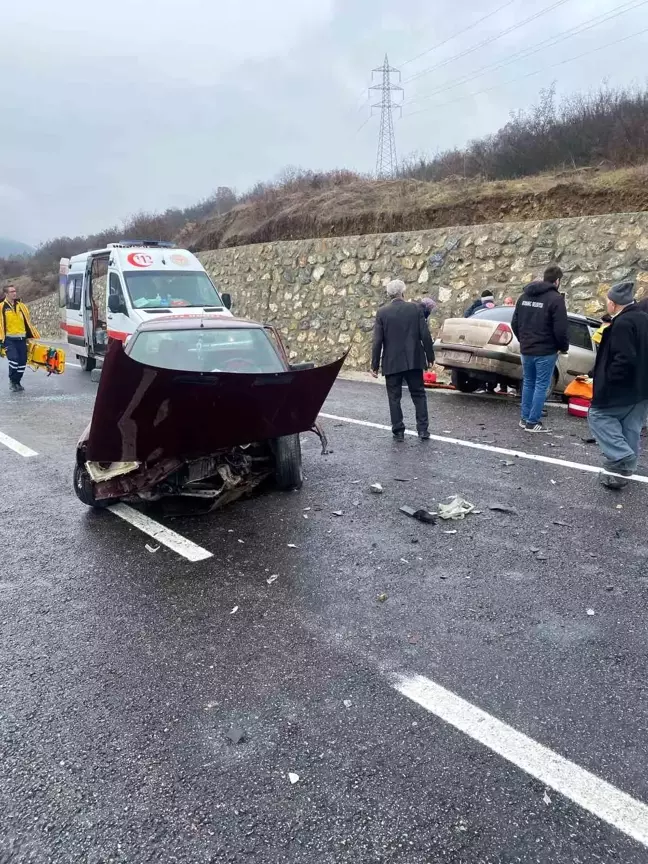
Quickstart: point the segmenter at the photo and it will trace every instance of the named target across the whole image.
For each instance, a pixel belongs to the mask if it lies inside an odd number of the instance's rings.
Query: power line
[[[484,40],[476,45],[469,48],[407,78],[404,83],[410,82],[426,75],[456,60],[460,59],[477,50],[490,44],[546,14],[563,5],[571,0],[557,0],[553,4],[547,7],[518,23]]]
[[[632,38],[648,33],[648,28],[628,35],[619,39],[582,53],[565,59],[556,63],[517,77],[501,84],[498,84],[493,86],[444,103],[437,103],[431,106],[403,115],[409,117],[422,113],[451,105],[464,100],[469,99],[518,82],[542,73],[548,70],[560,67],[566,64],[622,43],[627,41]]]
[[[400,66],[408,65],[410,63],[414,62],[429,53],[436,50],[454,39],[477,26],[512,4],[517,0],[508,0],[491,12],[464,28],[458,31],[435,45],[412,58],[401,63]]]
[[[391,74],[397,75],[400,82],[400,71],[390,66],[387,55],[385,55],[383,66],[372,70],[372,82],[376,73],[380,73],[383,77],[380,84],[372,84],[369,89],[382,92],[381,102],[372,106],[372,113],[374,108],[381,108],[381,113],[376,168],[377,178],[393,177],[397,168],[397,162],[393,116],[393,112],[395,108],[402,110],[402,102],[398,103],[393,101],[392,96],[394,92],[404,92],[402,86],[391,83]]]
[[[434,90],[427,95],[410,100],[408,104],[415,104],[429,99],[435,96],[480,77],[483,73],[496,71],[514,62],[522,57],[527,58],[546,49],[588,31],[593,28],[647,4],[648,0],[640,0],[640,2],[626,3],[592,19],[555,36],[550,37],[537,45],[531,50],[523,49],[502,62],[489,64],[461,78],[456,79]]]

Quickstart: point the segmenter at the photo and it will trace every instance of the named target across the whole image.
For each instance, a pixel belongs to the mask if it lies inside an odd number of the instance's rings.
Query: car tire
[[[94,484],[86,468],[82,465],[77,464],[74,469],[73,482],[75,493],[80,501],[87,506],[98,509],[104,509],[114,502],[110,500],[96,500],[94,492]]]
[[[296,434],[277,438],[273,443],[273,448],[275,460],[275,479],[277,487],[281,490],[288,491],[301,488],[303,484],[303,475],[300,436]]]
[[[467,375],[464,371],[455,369],[451,372],[451,381],[454,387],[459,391],[463,393],[473,393],[483,385],[479,381]]]
[[[94,358],[77,355],[77,359],[79,360],[79,364],[82,370],[83,371],[90,372],[95,369],[96,365],[96,359]]]

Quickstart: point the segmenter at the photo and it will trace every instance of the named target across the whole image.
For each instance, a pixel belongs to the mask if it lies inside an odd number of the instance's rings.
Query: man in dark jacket
[[[404,441],[405,428],[401,405],[403,381],[406,381],[415,407],[417,430],[421,440],[429,440],[427,399],[423,381],[423,370],[434,363],[434,346],[421,306],[417,303],[409,303],[404,300],[405,284],[399,280],[392,280],[385,288],[392,302],[380,308],[376,316],[373,339],[371,371],[373,376],[377,378],[382,358],[382,371],[385,377],[393,434],[396,441]]]
[[[495,299],[492,290],[487,289],[482,292],[480,297],[475,300],[465,312],[463,317],[466,318],[472,317],[478,310],[485,308],[493,308],[495,304]]]
[[[628,484],[626,478],[636,472],[641,432],[648,416],[648,316],[634,300],[634,283],[626,282],[613,286],[608,293],[608,311],[613,320],[602,334],[594,369],[593,399],[589,414],[590,429],[605,457],[604,470],[600,476],[602,484],[608,488],[619,489]]]
[[[520,427],[531,432],[546,431],[541,422],[545,402],[555,369],[558,353],[567,353],[569,348],[567,312],[564,299],[558,291],[563,274],[559,267],[551,266],[545,271],[543,281],[528,284],[517,302],[512,321],[513,332],[520,343],[523,371],[523,384]]]

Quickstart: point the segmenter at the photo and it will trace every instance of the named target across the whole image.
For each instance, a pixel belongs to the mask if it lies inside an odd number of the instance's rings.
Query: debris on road
[[[562,527],[572,527],[569,524],[561,520],[554,520],[553,523],[554,525]]]
[[[613,591],[615,586],[613,585],[607,585],[605,589],[605,590],[609,592]]]
[[[158,545],[154,547],[148,543],[144,545],[148,552],[152,553],[156,553],[161,548],[160,545]]]
[[[511,460],[500,460],[502,465],[505,467],[509,467],[514,466],[515,462]]]
[[[586,610],[586,614],[591,617],[591,616],[595,616],[595,614],[596,614],[594,609],[589,608],[589,609]]]
[[[370,486],[370,488],[371,492],[375,494],[382,494],[384,490],[382,485],[379,483],[375,483]]]
[[[488,509],[495,512],[499,512],[507,514],[517,515],[518,511],[512,506],[507,504],[503,504],[495,502],[495,503],[488,505]]]
[[[377,596],[377,601],[381,603],[384,603],[388,598],[388,596],[385,592]]]
[[[230,615],[232,615],[236,614],[239,609],[239,606],[235,606],[230,613]]]
[[[279,577],[278,574],[274,574],[269,577],[266,581],[268,585],[271,585],[278,580]]]
[[[393,477],[394,481],[397,482],[406,483],[418,480],[418,477],[407,478],[399,477]]]
[[[450,496],[450,500],[448,504],[439,504],[438,509],[438,515],[445,520],[460,520],[464,519],[466,515],[474,512],[475,506],[466,500],[459,496]]]
[[[538,553],[541,551],[539,547],[532,546],[529,550],[532,553]]]
[[[343,511],[337,510],[339,511],[332,511],[332,515],[336,517],[342,517],[343,515]]]
[[[300,781],[300,778],[298,774],[289,771],[288,776],[291,785],[294,785]]]
[[[343,702],[344,706],[348,709],[352,707],[352,701],[348,699],[344,699]]]
[[[225,735],[233,744],[237,745],[245,741],[245,733],[240,727],[236,726],[232,726]]]
[[[545,790],[543,798],[544,803],[548,806],[551,805],[552,801],[546,790]]]
[[[425,524],[436,524],[436,516],[426,509],[421,508],[417,509],[404,505],[399,508],[402,513]]]
[[[297,549],[298,548],[296,544],[289,543],[288,545],[287,543],[288,548],[295,549]]]

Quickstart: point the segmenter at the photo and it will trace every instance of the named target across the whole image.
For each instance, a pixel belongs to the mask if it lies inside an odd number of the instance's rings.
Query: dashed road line
[[[108,508],[110,512],[132,525],[178,554],[192,562],[202,561],[212,557],[212,553],[132,508],[122,503],[118,503]]]
[[[648,848],[648,806],[553,751],[429,679],[419,675],[398,675],[392,683],[398,692],[541,782]]]
[[[38,453],[15,439],[4,433],[0,432],[0,442],[15,452],[24,457],[27,458],[38,456]]]
[[[593,474],[599,474],[602,469],[597,466],[541,455],[469,441],[461,439],[431,434],[430,439],[436,441],[477,450],[495,453],[541,463],[570,468]],[[383,424],[325,413],[318,415],[324,418],[383,431],[391,432],[391,427]],[[636,474],[627,479],[642,483],[648,483],[648,476]],[[411,430],[405,430],[407,436],[417,437],[417,433]]]

